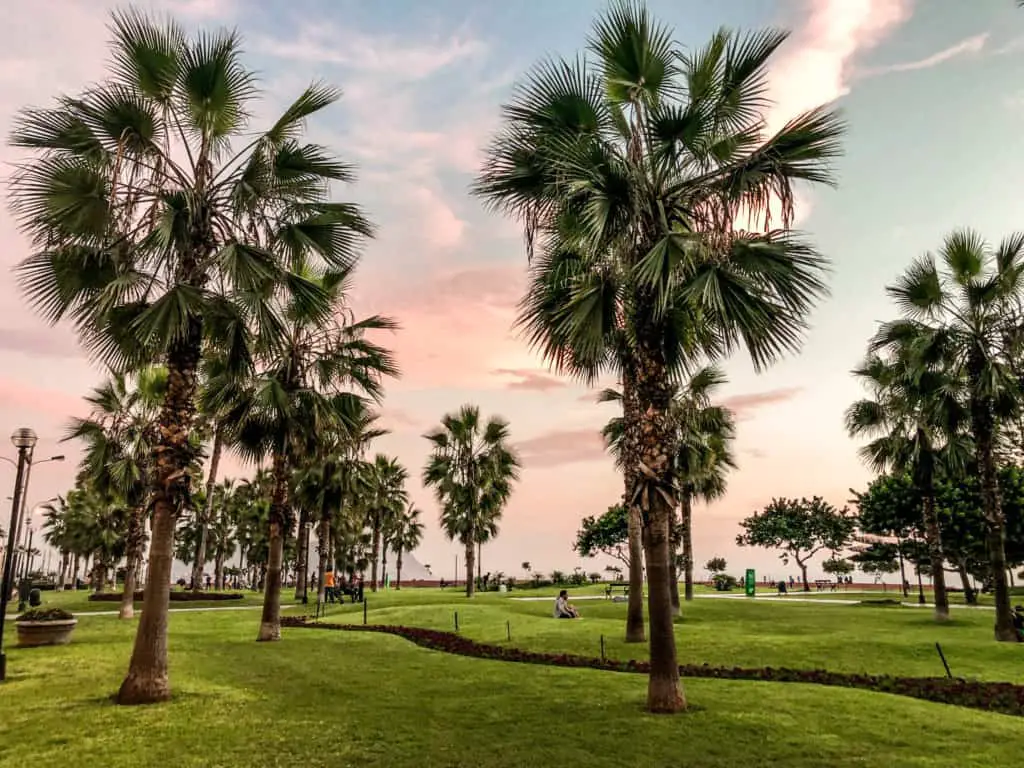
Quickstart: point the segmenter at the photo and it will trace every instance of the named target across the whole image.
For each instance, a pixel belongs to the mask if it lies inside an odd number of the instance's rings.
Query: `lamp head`
[[[12,433],[11,440],[14,446],[20,450],[33,448],[36,444],[38,439],[36,434],[31,428],[21,428]]]
[[[50,461],[62,462],[66,459],[64,455],[56,455],[49,458]]]

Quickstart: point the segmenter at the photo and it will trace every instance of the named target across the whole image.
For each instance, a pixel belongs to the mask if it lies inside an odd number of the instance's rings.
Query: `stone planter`
[[[77,619],[72,619],[48,621],[16,621],[17,635],[17,646],[22,647],[33,647],[66,644],[70,643],[72,633],[77,623]]]

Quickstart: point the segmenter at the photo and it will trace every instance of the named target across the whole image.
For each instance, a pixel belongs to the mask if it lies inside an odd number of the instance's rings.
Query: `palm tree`
[[[44,516],[43,533],[45,541],[59,553],[61,559],[60,570],[56,586],[56,591],[62,591],[68,579],[73,551],[73,543],[69,534],[67,521],[68,511],[66,500],[62,497],[58,496],[54,502],[49,502],[42,506]]]
[[[239,37],[228,30],[189,38],[176,23],[155,21],[131,10],[113,15],[110,74],[78,97],[61,97],[52,109],[25,109],[17,118],[11,142],[35,154],[11,179],[12,202],[34,251],[18,268],[22,287],[36,308],[53,324],[68,318],[91,353],[120,372],[159,360],[167,364],[168,384],[159,419],[161,427],[153,448],[151,476],[152,537],[144,607],[127,676],[117,696],[121,704],[163,701],[170,696],[167,668],[167,613],[176,517],[189,493],[188,469],[198,448],[193,445],[199,367],[204,345],[221,349],[233,368],[246,369],[253,336],[269,341],[281,334],[280,318],[267,308],[267,297],[283,291],[326,310],[329,296],[300,270],[321,262],[336,270],[350,268],[358,245],[372,230],[355,206],[330,201],[331,182],[351,180],[352,170],[321,146],[300,141],[306,120],[334,102],[339,92],[323,85],[309,86],[266,131],[255,132],[249,123],[259,95],[253,73],[242,64]]]
[[[65,440],[80,439],[87,445],[79,470],[88,478],[88,483],[103,495],[122,499],[130,511],[126,541],[126,558],[124,588],[118,616],[123,619],[133,619],[137,577],[146,542],[145,517],[151,453],[157,430],[156,417],[167,387],[166,369],[161,366],[149,366],[138,371],[131,382],[123,375],[117,374],[85,398],[92,408],[89,418],[73,418]]]
[[[458,539],[465,547],[466,597],[474,596],[474,561],[481,530],[495,524],[511,494],[512,484],[518,479],[520,462],[509,443],[509,424],[499,417],[492,417],[483,423],[478,406],[464,405],[457,412],[444,415],[440,426],[424,436],[431,445],[431,453],[423,472],[423,484],[433,488],[441,509],[441,526],[449,540]]]
[[[942,365],[950,378],[964,380],[970,429],[981,479],[982,503],[987,529],[987,546],[994,587],[996,611],[995,638],[1010,643],[1017,639],[1012,620],[1005,548],[1005,521],[1001,507],[996,462],[996,445],[999,434],[998,417],[1011,418],[1020,412],[1022,397],[1020,382],[1014,377],[1009,364],[1020,336],[1013,322],[1024,303],[1024,233],[1012,234],[994,248],[972,230],[958,230],[948,235],[937,254],[928,254],[916,260],[886,292],[895,300],[904,318],[882,326],[871,344],[872,351],[889,350],[895,354],[908,345],[915,359],[915,371],[929,365]]]
[[[799,347],[807,313],[823,290],[824,258],[786,229],[751,234],[734,228],[741,213],[763,214],[767,230],[769,205],[779,201],[783,228],[791,222],[794,182],[831,183],[829,164],[839,153],[843,126],[835,114],[819,108],[793,119],[775,134],[765,138],[766,64],[787,36],[773,31],[743,35],[722,31],[698,52],[679,51],[668,29],[654,22],[639,2],[616,2],[595,24],[589,43],[592,59],[547,60],[535,68],[504,110],[504,126],[492,143],[475,192],[523,223],[529,249],[541,248],[533,273],[553,276],[533,283],[522,312],[533,341],[557,369],[592,380],[595,371],[612,367],[622,373],[627,452],[637,458],[627,498],[641,509],[648,572],[651,660],[647,709],[673,712],[685,707],[678,676],[669,584],[670,524],[676,504],[671,456],[672,432],[669,414],[673,365],[681,347],[693,346],[712,359],[745,346],[758,370]],[[548,294],[535,288],[537,283],[559,289]],[[612,344],[620,327],[625,344]]]
[[[215,503],[206,509],[214,514],[206,519],[208,527],[209,543],[213,550],[214,572],[214,589],[224,590],[225,564],[234,554],[236,549],[235,527],[239,516],[238,500],[234,481],[228,477],[214,488]]]
[[[348,270],[305,278],[327,302],[311,302],[297,294],[277,308],[281,317],[281,328],[271,343],[256,345],[261,369],[230,401],[214,404],[227,416],[236,450],[249,460],[271,459],[273,483],[268,529],[268,557],[263,611],[258,641],[280,640],[280,598],[285,541],[295,527],[290,497],[294,471],[327,448],[342,442],[362,426],[367,405],[364,396],[377,400],[382,395],[382,377],[398,375],[389,351],[365,339],[367,331],[394,329],[394,322],[376,315],[356,322],[344,304],[352,273]]]
[[[421,543],[425,524],[420,520],[421,512],[411,501],[397,520],[392,541],[392,546],[396,554],[396,589],[400,589],[403,559],[403,554],[413,552]]]
[[[365,481],[364,505],[367,513],[367,523],[372,533],[372,542],[370,558],[371,578],[371,591],[377,592],[379,575],[378,567],[386,564],[387,535],[390,534],[394,519],[400,514],[408,500],[405,484],[408,478],[408,472],[397,459],[383,454],[377,454],[369,466]]]
[[[671,407],[671,414],[676,440],[674,460],[680,505],[680,523],[683,558],[685,599],[690,602],[693,598],[692,502],[696,499],[708,502],[721,498],[725,492],[727,471],[737,468],[732,446],[735,437],[735,420],[730,409],[711,403],[716,391],[727,382],[723,373],[718,367],[708,366],[696,372],[675,394]],[[678,580],[673,574],[674,596],[674,607],[678,609]]]
[[[903,338],[887,358],[871,353],[853,373],[869,387],[871,397],[853,403],[846,412],[846,429],[851,436],[874,438],[859,450],[863,460],[875,471],[910,475],[921,497],[925,538],[929,553],[935,597],[935,617],[938,622],[949,619],[949,602],[946,587],[942,539],[936,502],[936,480],[945,471],[956,473],[967,465],[971,448],[962,431],[968,417],[960,400],[964,386],[939,365],[925,365],[915,354],[914,345],[922,339]]]

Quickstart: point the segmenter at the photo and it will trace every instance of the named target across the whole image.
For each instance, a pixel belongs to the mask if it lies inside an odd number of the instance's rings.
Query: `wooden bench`
[[[828,580],[816,580],[815,583],[816,590],[819,592],[828,591],[836,591],[837,586],[835,581]]]
[[[606,587],[606,599],[611,599],[615,589],[621,589],[624,596],[628,596],[630,586],[628,582],[611,582]]]

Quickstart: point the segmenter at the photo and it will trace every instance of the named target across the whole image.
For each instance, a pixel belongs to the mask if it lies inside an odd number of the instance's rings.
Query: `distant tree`
[[[894,573],[900,569],[898,548],[896,544],[881,542],[868,542],[855,548],[855,553],[849,558],[863,573],[871,575],[877,578],[887,574]]]
[[[600,582],[602,578],[602,574],[599,572],[592,572],[587,575],[592,584],[596,584]]]
[[[559,585],[565,583],[567,579],[566,573],[559,570],[552,571],[550,576],[552,581],[555,585]]]
[[[836,576],[844,576],[851,573],[855,570],[855,566],[847,559],[832,557],[827,560],[822,564],[822,568],[825,573]]]
[[[741,546],[757,546],[784,550],[780,557],[785,565],[791,557],[801,569],[804,591],[810,591],[807,573],[807,564],[816,553],[824,549],[841,550],[851,538],[856,526],[856,517],[852,516],[846,508],[839,510],[819,497],[809,498],[796,499],[776,498],[762,511],[755,513],[741,522],[744,533],[737,536],[737,544]]]
[[[609,507],[607,511],[599,517],[587,516],[582,521],[573,548],[580,556],[591,558],[601,554],[612,557],[622,563],[628,571],[630,564],[630,558],[628,542],[629,532],[628,511],[624,505],[620,504]]]
[[[521,564],[521,569],[529,575],[532,571],[532,567],[530,561],[523,561]]]
[[[713,575],[727,571],[727,564],[725,559],[721,557],[714,557],[705,563],[704,569]]]

